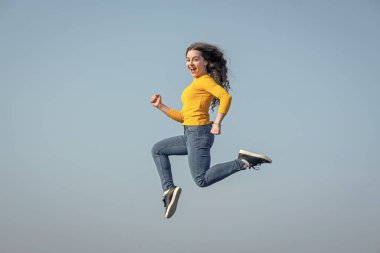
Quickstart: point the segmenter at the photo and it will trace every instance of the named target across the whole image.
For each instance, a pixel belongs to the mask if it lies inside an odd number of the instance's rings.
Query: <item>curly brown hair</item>
[[[206,70],[209,76],[211,76],[214,80],[217,83],[221,86],[229,93],[230,86],[227,74],[228,73],[228,69],[226,65],[228,63],[224,57],[223,51],[216,46],[211,44],[201,42],[197,42],[192,44],[188,47],[186,51],[186,55],[191,50],[196,50],[201,52],[203,57],[208,63],[206,67]],[[214,110],[215,106],[219,105],[220,102],[218,98],[214,97],[211,104],[211,110]]]

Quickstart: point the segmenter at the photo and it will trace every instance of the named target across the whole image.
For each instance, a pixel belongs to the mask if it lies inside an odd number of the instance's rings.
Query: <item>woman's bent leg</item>
[[[158,173],[160,177],[163,191],[167,191],[170,187],[174,186],[170,162],[169,157],[171,155],[186,155],[187,153],[186,141],[184,136],[174,136],[176,137],[171,137],[158,142],[153,146],[151,151]]]
[[[241,170],[243,165],[241,161],[237,160],[233,160],[228,162],[217,164],[213,166],[208,170],[207,171],[204,178],[206,183],[208,184],[204,186],[208,186],[217,182]]]
[[[234,160],[229,162],[217,164],[210,168],[211,157],[210,154],[210,150],[213,144],[214,139],[214,135],[210,133],[211,127],[204,126],[191,129],[186,132],[186,138],[188,153],[189,164],[193,178],[196,184],[201,187],[206,187],[215,183],[241,170],[244,164],[243,162],[238,160]]]

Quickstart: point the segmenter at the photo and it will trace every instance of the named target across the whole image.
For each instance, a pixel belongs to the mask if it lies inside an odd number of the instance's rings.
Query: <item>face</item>
[[[207,74],[206,68],[207,64],[207,61],[202,57],[202,53],[200,51],[196,50],[189,50],[187,54],[186,61],[187,61],[186,65],[189,70],[190,70],[190,74],[195,78],[197,78],[203,75]]]

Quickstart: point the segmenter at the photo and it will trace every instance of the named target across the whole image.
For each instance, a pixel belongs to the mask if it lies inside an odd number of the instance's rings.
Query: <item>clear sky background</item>
[[[20,253],[187,252],[259,252],[270,253],[289,252],[380,253],[380,133],[380,4],[379,0],[317,1],[198,1],[42,1],[1,1],[0,6],[0,253]],[[238,173],[208,188],[198,188],[192,180],[185,157],[174,157],[172,161],[175,183],[184,189],[175,216],[169,220],[164,219],[160,181],[150,153],[152,145],[159,140],[183,133],[182,126],[149,105],[150,96],[158,91],[166,104],[177,109],[181,108],[180,93],[192,80],[185,66],[185,49],[195,40],[213,43],[224,49],[230,69],[233,103],[212,150],[212,163],[225,162],[236,158],[240,148],[269,155],[274,164],[262,166],[259,172],[251,170]]]

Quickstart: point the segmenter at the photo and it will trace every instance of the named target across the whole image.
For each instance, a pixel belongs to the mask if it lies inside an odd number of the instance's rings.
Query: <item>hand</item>
[[[158,108],[161,103],[162,105],[162,98],[160,94],[155,94],[151,97],[150,102],[154,107]]]
[[[215,122],[212,126],[212,128],[210,132],[215,135],[217,135],[221,134],[221,125],[219,124],[215,124]]]

